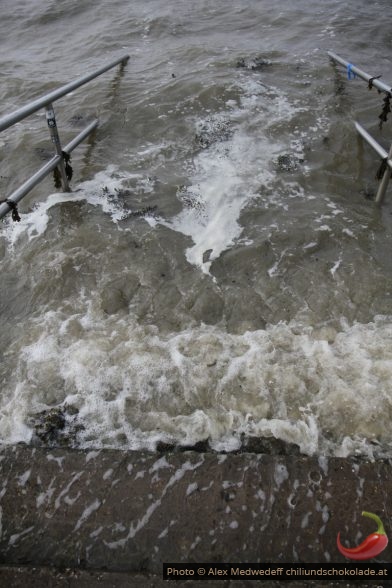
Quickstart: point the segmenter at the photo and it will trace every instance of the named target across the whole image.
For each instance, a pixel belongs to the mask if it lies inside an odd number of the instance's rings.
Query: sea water
[[[5,114],[127,52],[131,58],[123,70],[113,70],[55,103],[58,127],[64,145],[96,115],[101,122],[96,133],[73,153],[72,193],[57,192],[50,176],[20,203],[21,223],[5,219],[0,226],[0,438],[4,443],[37,442],[37,423],[43,414],[61,414],[61,434],[72,447],[156,448],[158,443],[189,446],[206,440],[215,451],[237,450],[249,436],[278,440],[308,455],[363,455],[372,459],[392,456],[392,215],[392,195],[381,209],[374,204],[378,156],[358,139],[353,122],[358,119],[387,150],[392,138],[390,121],[378,128],[384,97],[331,63],[326,53],[329,48],[367,72],[392,84],[390,2],[334,1],[268,3],[264,0],[182,2],[149,0],[143,2],[70,0],[59,2],[3,0],[0,24],[1,63],[0,114]],[[5,198],[53,154],[43,110],[0,134],[0,192]]]

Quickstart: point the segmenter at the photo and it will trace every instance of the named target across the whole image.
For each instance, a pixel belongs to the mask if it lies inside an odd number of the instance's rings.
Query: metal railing
[[[378,204],[383,203],[391,175],[392,163],[392,143],[389,152],[387,152],[358,122],[354,121],[355,127],[360,136],[371,146],[382,159],[384,164],[384,169],[375,199]],[[375,87],[379,92],[383,92],[387,95],[383,102],[387,101],[384,115],[385,118],[380,117],[384,122],[389,111],[389,102],[392,97],[392,88],[378,79],[382,76],[372,76],[350,63],[331,51],[328,51],[328,55],[334,62],[339,64],[347,69],[348,78],[357,76],[367,82],[369,88]]]
[[[69,143],[63,148],[61,144],[58,132],[53,102],[94,79],[118,65],[124,66],[129,59],[129,55],[125,55],[109,63],[90,74],[85,75],[33,101],[11,113],[0,118],[0,132],[5,130],[45,107],[47,124],[49,128],[51,139],[55,148],[55,155],[21,186],[4,200],[0,205],[0,219],[12,210],[14,214],[17,209],[17,203],[51,172],[57,168],[60,174],[63,191],[70,191],[69,181],[70,177],[68,162],[70,153],[98,126],[98,119],[94,120]],[[18,220],[18,213],[13,220]]]

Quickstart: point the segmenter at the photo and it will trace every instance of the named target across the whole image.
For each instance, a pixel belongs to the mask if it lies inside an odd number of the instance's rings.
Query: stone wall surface
[[[392,472],[390,464],[382,462],[370,463],[352,460],[251,454],[223,454],[188,452],[158,454],[109,450],[95,451],[34,448],[18,445],[2,447],[0,453],[0,565],[0,585],[11,585],[3,581],[11,572],[18,578],[26,569],[51,567],[80,570],[74,573],[116,574],[125,581],[124,573],[133,574],[135,587],[139,573],[147,585],[160,586],[163,562],[287,562],[300,563],[325,562],[348,563],[336,549],[336,535],[341,530],[342,541],[354,546],[375,529],[375,522],[361,516],[362,509],[380,514],[389,535],[392,509]],[[391,545],[375,561],[391,562]],[[217,586],[227,586],[228,582],[213,582]],[[242,581],[232,584],[239,588]]]

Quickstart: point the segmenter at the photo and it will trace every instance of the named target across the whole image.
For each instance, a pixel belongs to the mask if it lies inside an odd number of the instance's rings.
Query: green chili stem
[[[378,527],[376,532],[381,535],[386,535],[386,533],[382,522],[380,518],[376,514],[365,511],[363,511],[361,516],[365,516],[371,518],[377,523]]]

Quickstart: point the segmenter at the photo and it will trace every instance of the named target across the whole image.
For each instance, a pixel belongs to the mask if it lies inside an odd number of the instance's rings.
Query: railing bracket
[[[15,222],[20,222],[21,220],[18,210],[17,205],[17,203],[9,199],[5,199],[0,201],[0,204],[4,204],[8,205],[10,210],[11,210],[12,220]]]

